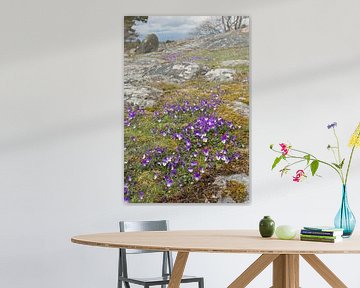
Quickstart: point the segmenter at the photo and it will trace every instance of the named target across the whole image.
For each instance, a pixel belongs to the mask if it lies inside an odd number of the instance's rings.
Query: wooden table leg
[[[299,255],[287,254],[281,254],[278,258],[274,260],[273,265],[273,284],[272,288],[299,288]]]
[[[168,287],[169,288],[179,288],[186,264],[188,258],[189,252],[178,252],[176,258],[173,269]]]
[[[312,254],[302,254],[301,256],[316,270],[331,287],[338,288],[347,288],[347,286],[329,269],[316,255]]]
[[[244,271],[239,277],[228,286],[228,288],[244,288],[271,263],[280,255],[277,254],[263,254]]]

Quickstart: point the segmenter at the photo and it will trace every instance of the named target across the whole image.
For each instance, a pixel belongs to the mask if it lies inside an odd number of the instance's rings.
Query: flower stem
[[[347,183],[349,171],[352,160],[353,154],[355,149],[355,145],[354,145],[351,151],[351,152],[348,165],[347,168],[345,179],[344,185],[348,184]]]
[[[308,155],[310,155],[311,158],[310,159],[311,161],[316,160],[320,163],[324,164],[330,167],[336,171],[340,178],[342,183],[345,184],[344,178],[343,177],[338,168],[331,164],[322,160],[318,159],[313,155],[304,151],[299,150],[295,149],[290,149],[293,151]],[[286,158],[299,159],[304,159],[304,158],[299,156],[295,156],[287,154],[288,155],[285,155]],[[278,153],[282,154],[284,153],[280,151],[272,148],[270,149]],[[359,135],[360,137],[360,132]]]
[[[337,148],[338,156],[338,161],[337,161],[340,168],[339,167],[340,176],[341,174],[342,183],[345,184],[346,184],[346,181],[344,181],[344,177],[341,162],[342,164],[342,158],[340,152],[339,140],[337,135],[336,132],[335,128],[333,128],[334,135],[336,139],[337,145],[336,150]]]
[[[337,148],[338,156],[338,164],[340,164],[342,160],[341,159],[340,149],[339,144],[339,140],[337,135],[336,132],[335,128],[333,128],[333,132],[336,139],[337,145],[336,150]]]
[[[344,180],[342,176],[339,171],[339,169],[332,165],[326,162],[316,158],[317,157],[314,157],[309,159],[311,160],[315,160],[320,161],[318,162],[326,165],[330,167],[336,171],[340,178],[343,184],[345,184]],[[303,159],[303,157],[288,155],[285,157],[296,159]],[[306,154],[308,154],[307,152]]]
[[[291,150],[292,150],[296,152],[302,153],[308,155],[309,155],[314,158],[316,159],[317,158],[313,155],[305,151],[300,150],[291,148]]]

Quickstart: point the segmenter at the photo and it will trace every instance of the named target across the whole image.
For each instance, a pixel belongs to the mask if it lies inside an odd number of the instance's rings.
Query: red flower
[[[283,155],[287,155],[289,151],[289,147],[285,144],[283,143],[278,144],[280,145],[281,149]]]
[[[295,176],[293,176],[293,181],[296,182],[300,182],[300,180],[304,177],[306,177],[304,170],[299,170],[297,171]]]

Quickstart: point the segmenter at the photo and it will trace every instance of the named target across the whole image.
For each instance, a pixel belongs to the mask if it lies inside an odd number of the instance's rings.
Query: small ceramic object
[[[297,230],[293,226],[287,225],[282,225],[278,227],[277,226],[275,233],[277,237],[284,240],[288,240],[292,239],[296,236]]]
[[[270,216],[264,216],[264,217],[259,223],[259,231],[262,237],[269,237],[273,236],[275,229],[275,223],[271,218]]]

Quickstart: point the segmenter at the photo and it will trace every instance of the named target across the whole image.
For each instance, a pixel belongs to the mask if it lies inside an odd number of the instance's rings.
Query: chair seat
[[[170,276],[166,276],[162,277],[157,277],[141,278],[131,277],[133,278],[119,277],[119,280],[140,285],[148,284],[149,285],[155,285],[168,284],[170,280]],[[184,275],[182,278],[181,283],[193,282],[200,281],[201,277],[190,276]]]

